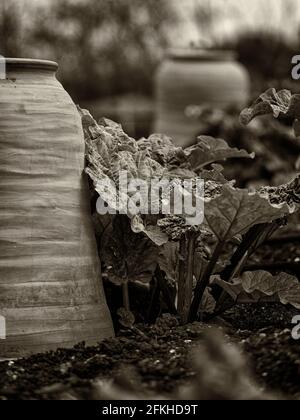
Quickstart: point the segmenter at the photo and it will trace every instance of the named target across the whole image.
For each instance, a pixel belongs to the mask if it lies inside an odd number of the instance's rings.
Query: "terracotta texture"
[[[7,59],[7,79],[0,81],[0,316],[5,316],[7,335],[6,340],[0,340],[0,358],[17,357],[61,347],[69,347],[83,341],[90,345],[114,334],[102,287],[100,267],[90,213],[87,180],[83,174],[84,166],[84,141],[80,117],[74,104],[54,75],[58,66],[53,62]]]

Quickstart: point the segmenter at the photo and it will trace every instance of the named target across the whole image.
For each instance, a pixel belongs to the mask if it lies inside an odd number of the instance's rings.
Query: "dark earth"
[[[196,353],[201,363],[201,354],[198,347],[202,341],[206,331],[214,328],[222,330],[225,342],[235,343],[242,351],[253,374],[253,379],[261,390],[276,394],[285,399],[300,399],[300,342],[293,339],[291,335],[293,317],[300,314],[295,308],[284,306],[278,303],[243,305],[234,307],[210,325],[199,323],[180,327],[175,317],[166,316],[150,327],[142,323],[131,329],[118,331],[117,338],[104,341],[95,347],[87,348],[82,344],[70,350],[64,349],[15,361],[0,362],[0,400],[81,399],[102,399],[102,394],[97,389],[104,384],[117,384],[122,388],[131,391],[142,398],[162,396],[169,398],[177,398],[175,393],[182,387],[191,383],[197,373],[192,362],[191,353]],[[277,264],[281,261],[297,263],[300,256],[298,240],[284,245],[279,241],[266,245],[250,260],[249,265]],[[115,390],[109,394],[110,399],[122,399],[122,394]],[[216,352],[212,357],[212,363],[222,356]],[[224,387],[231,386],[225,383]]]
[[[139,325],[133,330],[121,331],[117,338],[104,341],[96,347],[88,348],[80,345],[71,350],[61,350],[16,361],[4,362],[0,363],[0,399],[91,399],[95,398],[94,383],[97,379],[113,381],[121,385],[126,375],[126,390],[130,382],[134,389],[143,390],[143,395],[150,397],[153,393],[170,397],[175,390],[191,381],[195,375],[190,356],[191,352],[202,340],[204,331],[213,327],[197,323],[186,326],[179,326],[175,318],[168,317],[158,321],[157,325],[149,326]],[[247,356],[256,381],[264,389],[271,392],[277,392],[289,399],[300,399],[300,341],[296,341],[291,338],[291,320],[296,312],[290,308],[286,308],[279,304],[270,304],[263,306],[254,305],[240,306],[225,315],[226,325],[221,327],[227,338],[241,347]],[[111,399],[120,399],[121,395],[111,395]]]

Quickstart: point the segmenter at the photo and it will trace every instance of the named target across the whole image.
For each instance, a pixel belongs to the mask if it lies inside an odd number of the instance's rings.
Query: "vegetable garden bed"
[[[83,343],[71,350],[62,350],[15,361],[1,362],[0,367],[0,399],[156,399],[160,398],[179,399],[300,399],[299,377],[300,373],[299,342],[292,337],[292,320],[300,312],[300,289],[299,278],[300,256],[298,243],[300,195],[299,161],[289,162],[296,173],[287,183],[274,187],[238,188],[227,176],[220,162],[254,158],[248,151],[229,145],[223,140],[202,136],[195,145],[185,150],[175,147],[167,137],[158,135],[136,141],[125,134],[120,126],[108,120],[97,123],[87,111],[81,111],[87,149],[87,172],[91,181],[95,226],[107,297],[117,332],[117,338],[104,341],[95,347],[86,348]],[[205,211],[203,224],[187,224],[188,214],[147,214],[123,210],[120,189],[107,187],[123,169],[133,178],[140,177],[147,183],[154,177],[169,176],[172,190],[185,179],[203,178],[205,183]],[[255,117],[269,113],[295,121],[295,132],[299,136],[299,97],[284,91],[269,90],[250,108],[243,112],[241,119],[246,124]],[[113,212],[101,215],[96,212],[96,201],[100,198]],[[189,194],[196,200],[199,191],[192,189]],[[291,231],[294,236],[281,237]],[[103,179],[109,182],[104,188]]]
[[[189,399],[244,399],[253,397],[253,389],[248,384],[248,377],[255,383],[255,398],[263,398],[267,395],[278,398],[300,399],[299,374],[299,343],[291,339],[290,320],[295,311],[277,304],[268,306],[238,306],[234,313],[230,312],[225,317],[228,323],[226,327],[207,325],[199,323],[180,327],[174,318],[165,318],[153,326],[138,325],[136,331],[121,331],[118,337],[104,342],[93,348],[78,346],[72,350],[60,350],[49,354],[33,356],[27,359],[12,362],[1,362],[0,367],[0,399],[126,399],[130,394],[134,398],[175,398],[179,395]],[[221,341],[211,341],[203,347],[203,335],[214,328],[222,329],[227,344]],[[248,361],[248,368],[253,370],[253,376],[247,373],[243,362],[237,361],[233,346],[228,342],[233,342],[242,350]],[[191,362],[190,354],[194,354],[195,362]],[[237,379],[231,372],[238,373]],[[215,373],[215,366],[219,367]]]

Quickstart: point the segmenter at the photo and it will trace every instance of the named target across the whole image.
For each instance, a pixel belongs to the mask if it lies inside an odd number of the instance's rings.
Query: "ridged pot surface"
[[[194,142],[201,126],[201,122],[189,119],[186,113],[189,106],[198,105],[207,105],[221,109],[230,106],[242,107],[248,102],[250,85],[249,77],[245,69],[234,60],[234,56],[230,52],[206,51],[188,50],[170,51],[157,73],[156,82],[156,115],[155,132],[166,134],[172,137],[176,144],[180,146],[188,146]]]
[[[84,174],[84,140],[80,117],[74,104],[55,76],[57,65],[51,62],[27,60],[6,59],[6,80],[0,80],[0,317],[5,318],[6,330],[6,339],[0,339],[0,358],[18,357],[63,347],[70,347],[80,342],[92,345],[114,334],[102,286],[100,267],[90,213],[88,185]]]

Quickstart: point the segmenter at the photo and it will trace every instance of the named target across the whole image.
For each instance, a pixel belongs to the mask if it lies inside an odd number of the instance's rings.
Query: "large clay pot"
[[[84,166],[84,140],[80,117],[74,104],[54,75],[58,65],[52,62],[17,59],[6,59],[7,78],[0,81],[0,316],[6,318],[6,340],[0,340],[0,358],[18,357],[63,347],[69,347],[84,341],[89,345],[95,344],[102,339],[113,335],[113,329],[101,282],[101,274],[90,214],[87,180],[83,174]]]
[[[176,144],[180,146],[188,146],[194,142],[201,126],[201,121],[194,120],[188,117],[187,112],[188,108],[195,105],[208,105],[220,109],[233,106],[242,108],[248,102],[250,85],[249,77],[245,69],[235,61],[233,53],[226,51],[185,49],[183,50],[173,50],[169,51],[157,74],[156,81],[156,114],[155,132],[163,133],[171,136]]]

